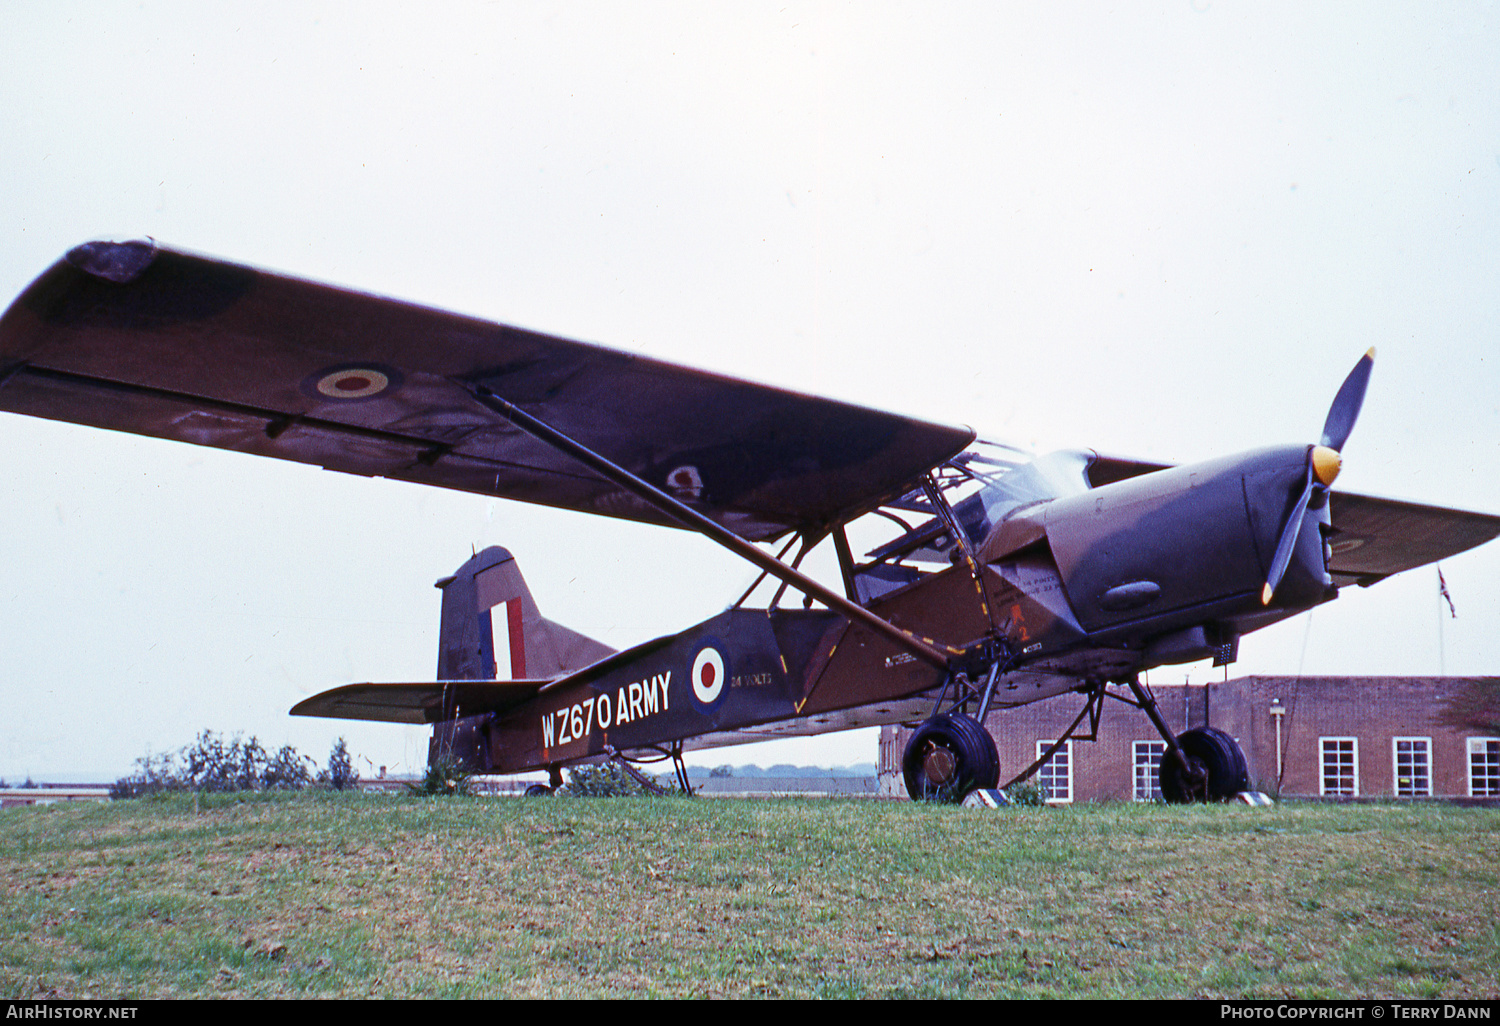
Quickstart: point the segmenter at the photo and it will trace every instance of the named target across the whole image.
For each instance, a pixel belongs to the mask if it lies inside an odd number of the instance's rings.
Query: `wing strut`
[[[519,429],[580,462],[669,517],[709,538],[798,590],[824,603],[831,609],[884,636],[936,668],[948,670],[952,657],[963,653],[949,647],[947,653],[910,634],[773,557],[716,522],[541,421],[481,385],[452,378],[486,408],[501,415]]]

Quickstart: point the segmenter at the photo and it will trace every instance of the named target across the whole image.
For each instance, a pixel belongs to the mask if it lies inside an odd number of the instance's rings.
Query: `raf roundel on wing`
[[[302,384],[302,391],[311,398],[322,400],[352,401],[378,398],[398,388],[402,380],[399,372],[391,367],[369,364],[349,364],[325,369],[309,376]]]

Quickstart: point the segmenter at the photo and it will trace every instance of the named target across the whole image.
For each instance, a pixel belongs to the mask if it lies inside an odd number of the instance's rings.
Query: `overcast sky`
[[[979,430],[1047,450],[1072,445],[1161,460],[1195,460],[1271,443],[1315,441],[1337,386],[1365,348],[1380,348],[1364,413],[1347,448],[1340,489],[1500,513],[1500,15],[1494,4],[1147,4],[159,3],[6,3],[0,23],[0,305],[79,241],[151,235],[168,245]],[[440,578],[485,544],[513,550],[545,615],[620,647],[705,620],[733,600],[753,574],[731,556],[689,535],[1,413],[0,776],[116,778],[140,755],[179,748],[205,727],[323,756],[340,734],[370,764],[410,771],[425,759],[425,729],[287,717],[300,698],[348,681],[434,679]],[[1459,618],[1440,617],[1435,570],[1421,568],[1243,640],[1234,673],[1489,674],[1500,672],[1500,543],[1443,564]],[[698,762],[873,762],[870,731],[798,746],[708,752]]]

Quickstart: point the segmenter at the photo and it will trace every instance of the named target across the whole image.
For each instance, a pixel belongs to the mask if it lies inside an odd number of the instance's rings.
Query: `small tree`
[[[326,769],[319,774],[317,783],[335,790],[345,790],[357,787],[359,778],[348,752],[345,740],[341,736],[335,743],[330,753]]]
[[[267,761],[264,772],[263,785],[266,790],[299,790],[308,786],[312,781],[312,775],[306,764],[312,760],[301,755],[290,745],[283,747]]]

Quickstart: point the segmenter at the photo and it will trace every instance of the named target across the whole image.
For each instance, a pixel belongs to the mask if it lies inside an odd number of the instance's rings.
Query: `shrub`
[[[411,793],[428,796],[451,795],[473,795],[472,774],[462,761],[456,758],[450,753],[444,753],[429,762],[423,778],[420,782],[406,785]]]
[[[166,753],[156,756],[148,755],[136,760],[136,772],[115,781],[109,792],[111,799],[122,799],[138,797],[145,795],[187,790],[189,786],[176,764],[176,754]]]
[[[283,746],[274,756],[268,755],[255,737],[243,742],[238,735],[227,741],[213,731],[203,730],[191,745],[176,752],[138,758],[135,772],[119,779],[110,787],[110,798],[119,799],[182,791],[226,792],[272,790],[298,790],[310,786],[315,778],[308,765],[316,766],[310,758],[301,755],[291,746]],[[339,790],[357,786],[358,778],[342,737],[331,752],[328,769],[317,773],[316,782]]]
[[[1010,786],[1005,793],[1013,805],[1036,807],[1046,806],[1046,794],[1040,784],[1033,779],[1029,779]]]
[[[219,792],[259,790],[263,783],[266,755],[255,736],[243,743],[237,735],[227,744],[213,732],[205,730],[184,753],[187,777],[194,790]]]
[[[641,783],[616,762],[609,762],[600,765],[582,766],[567,769],[568,781],[562,790],[564,794],[593,797],[638,796],[649,792]]]

